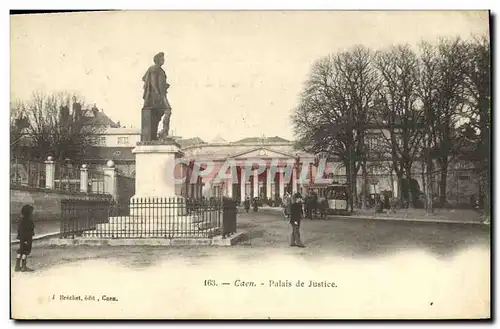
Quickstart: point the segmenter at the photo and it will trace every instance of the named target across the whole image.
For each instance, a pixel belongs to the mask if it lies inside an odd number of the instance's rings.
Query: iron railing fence
[[[46,163],[39,161],[35,161],[16,157],[10,159],[10,184],[14,186],[23,187],[42,188],[46,188]]]
[[[89,169],[88,172],[88,193],[93,194],[106,194],[105,187],[105,175],[103,171],[102,170],[94,169]]]
[[[80,170],[77,166],[73,166],[69,164],[63,163],[56,163],[55,170],[55,175],[54,186],[56,190],[68,192],[80,192]]]
[[[101,200],[89,200],[71,199],[61,200],[61,211],[60,234],[60,238],[74,238],[82,235],[83,232],[96,229],[98,224],[107,223],[109,220],[109,208],[111,203],[109,199],[103,199]]]
[[[166,238],[170,239],[181,238],[209,238],[219,235],[226,237],[236,232],[237,227],[236,220],[237,214],[235,201],[229,199],[190,203],[189,207],[184,198],[136,198],[127,202],[117,203],[106,200],[64,200],[61,204],[61,238],[73,238],[77,237],[113,239],[122,238]]]

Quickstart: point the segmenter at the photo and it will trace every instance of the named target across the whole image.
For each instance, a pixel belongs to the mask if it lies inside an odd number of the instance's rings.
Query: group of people
[[[254,213],[258,211],[258,200],[257,198],[253,198],[252,202],[248,196],[247,196],[244,202],[244,207],[246,212],[248,213],[251,205],[252,205]]]

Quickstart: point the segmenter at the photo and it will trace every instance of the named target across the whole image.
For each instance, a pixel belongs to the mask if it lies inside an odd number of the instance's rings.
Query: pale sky
[[[140,113],[142,105],[142,77],[157,52],[163,51],[166,55],[165,69],[170,87],[168,97],[173,109],[171,125],[177,135],[187,138],[198,136],[208,142],[218,134],[230,141],[256,136],[278,136],[293,140],[293,132],[289,117],[297,103],[299,94],[313,62],[324,55],[348,49],[358,43],[374,49],[381,49],[400,42],[415,45],[422,40],[434,42],[439,37],[469,36],[488,33],[488,12],[445,12],[295,11],[222,11],[216,12],[186,11],[140,11],[134,12],[52,14],[11,17],[11,98],[16,99],[27,99],[33,91],[55,92],[62,91],[76,92],[84,97],[87,103],[94,103],[115,121],[120,121],[122,125],[140,127]]]

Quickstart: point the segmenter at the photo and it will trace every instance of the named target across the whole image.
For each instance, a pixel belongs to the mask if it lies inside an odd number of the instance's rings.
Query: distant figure
[[[307,218],[311,220],[314,219],[315,203],[316,203],[313,192],[310,192],[305,198],[304,202],[305,218]]]
[[[392,213],[396,213],[397,201],[397,199],[393,197],[392,197],[390,201],[390,212]]]
[[[244,207],[246,212],[248,213],[250,208],[250,202],[249,197],[246,197],[245,201],[244,202]]]
[[[253,211],[256,212],[258,211],[258,198],[254,198],[253,201]]]
[[[322,219],[326,219],[328,206],[328,202],[326,198],[322,197],[318,198],[318,203],[317,205],[319,210],[320,218]]]
[[[316,215],[318,207],[318,196],[316,192],[313,192],[311,196],[311,219],[313,219]]]
[[[384,199],[383,203],[384,205],[384,209],[390,209],[390,198],[388,194],[386,193],[384,193]]]
[[[303,208],[304,216],[306,219],[310,219],[309,214],[310,200],[310,196],[307,194],[306,194],[303,200]]]
[[[34,228],[33,215],[34,209],[31,205],[26,205],[22,207],[21,214],[22,216],[18,226],[18,231],[17,238],[19,241],[19,248],[17,252],[15,270],[17,272],[21,271],[24,272],[29,272],[34,271],[27,267],[27,256],[31,253],[32,245],[32,241],[34,234]]]
[[[290,246],[294,247],[299,247],[303,248],[305,247],[302,243],[300,237],[300,223],[303,216],[302,205],[302,199],[300,193],[295,193],[291,201],[291,208],[290,223],[292,227],[292,232]]]

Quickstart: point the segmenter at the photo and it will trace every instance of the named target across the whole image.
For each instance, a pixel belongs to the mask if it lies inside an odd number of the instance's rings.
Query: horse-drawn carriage
[[[329,214],[341,214],[350,215],[351,213],[349,210],[349,194],[348,190],[347,185],[341,184],[331,184],[326,186],[318,187],[309,187],[309,193],[316,196],[316,204],[312,206],[315,207],[314,211],[318,216],[318,214],[323,217]]]

